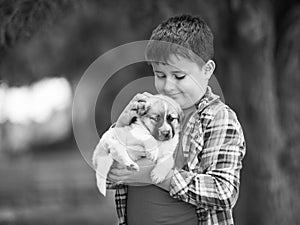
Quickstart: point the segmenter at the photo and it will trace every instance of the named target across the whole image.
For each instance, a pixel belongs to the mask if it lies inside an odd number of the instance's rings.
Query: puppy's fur
[[[179,105],[171,98],[161,95],[153,95],[146,100],[148,101],[138,103],[137,111],[137,115],[129,126],[121,127],[113,127],[104,133],[95,149],[93,156],[93,164],[96,170],[97,185],[100,192],[105,196],[106,194],[106,181],[107,175],[114,160],[115,160],[133,170],[139,170],[138,165],[134,162],[145,157],[157,163],[151,173],[151,178],[153,182],[158,183],[162,182],[174,165],[174,152],[178,144],[181,121],[183,117],[183,113]]]

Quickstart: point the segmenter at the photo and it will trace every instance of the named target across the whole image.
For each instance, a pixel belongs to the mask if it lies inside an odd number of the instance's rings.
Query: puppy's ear
[[[172,105],[175,106],[176,112],[177,112],[179,117],[178,120],[179,123],[182,124],[184,117],[184,113],[182,109],[179,104],[178,105],[177,103]]]

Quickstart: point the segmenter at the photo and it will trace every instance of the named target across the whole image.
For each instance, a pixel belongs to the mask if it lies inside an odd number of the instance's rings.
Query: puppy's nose
[[[163,131],[161,132],[164,137],[166,137],[166,138],[170,136],[170,131],[168,130]]]

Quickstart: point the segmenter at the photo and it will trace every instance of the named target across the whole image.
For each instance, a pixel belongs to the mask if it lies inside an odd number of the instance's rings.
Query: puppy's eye
[[[177,117],[172,115],[168,115],[167,118],[168,121],[172,122],[177,119],[179,118]]]
[[[160,118],[160,116],[158,115],[153,115],[155,116],[150,116],[150,119],[155,122],[158,122]]]

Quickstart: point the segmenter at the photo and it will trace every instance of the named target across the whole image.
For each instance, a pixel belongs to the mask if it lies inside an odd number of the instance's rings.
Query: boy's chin
[[[176,101],[179,105],[183,105],[181,104],[185,101],[182,100],[180,95],[178,94],[174,95],[166,95]]]
[[[184,102],[182,103],[184,104],[179,104],[183,110],[187,109],[195,105],[197,103],[195,102],[189,102],[191,101],[187,102],[188,101]]]

